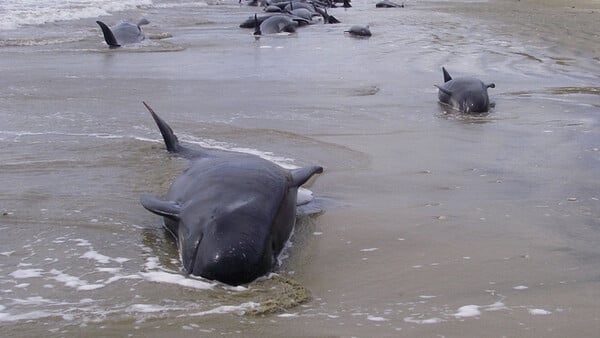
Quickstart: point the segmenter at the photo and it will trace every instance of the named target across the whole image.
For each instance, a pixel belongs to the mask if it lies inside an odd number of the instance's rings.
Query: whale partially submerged
[[[494,83],[486,84],[474,77],[462,77],[453,79],[443,66],[444,84],[440,85],[434,85],[439,89],[438,96],[439,102],[463,113],[470,114],[484,113],[488,112],[493,103],[490,102],[487,90],[489,88],[496,88]]]
[[[295,224],[298,188],[316,174],[323,172],[323,168],[319,166],[288,170],[255,155],[220,150],[194,149],[181,145],[169,125],[163,120],[144,102],[162,134],[167,150],[172,153],[190,160],[190,167],[177,177],[164,197],[143,194],[141,204],[148,210],[163,217],[165,226],[177,241],[183,267],[187,273],[233,285],[246,284],[271,271],[277,265],[277,259],[290,235]]]
[[[116,48],[128,44],[139,43],[145,39],[145,35],[142,30],[141,26],[149,24],[149,21],[145,19],[141,19],[136,23],[123,22],[114,26],[109,27],[101,21],[95,21],[100,27],[106,42],[110,48]]]

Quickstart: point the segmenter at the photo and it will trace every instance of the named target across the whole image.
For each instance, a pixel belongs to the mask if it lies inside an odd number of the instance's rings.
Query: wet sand
[[[353,10],[331,10],[346,26],[310,26],[289,37],[264,37],[257,41],[236,25],[253,11],[233,4],[195,8],[181,15],[178,9],[142,9],[129,16],[154,15],[149,34],[167,34],[173,38],[149,41],[142,47],[112,52],[98,45],[99,36],[92,19],[74,24],[84,39],[62,43],[3,47],[0,107],[3,180],[1,273],[0,320],[22,316],[2,323],[10,336],[44,333],[157,336],[172,335],[363,336],[466,337],[497,336],[593,336],[600,332],[600,255],[599,114],[598,104],[600,4],[594,1],[573,2],[565,8],[559,1],[411,2],[399,12],[373,10],[373,2],[357,2]],[[322,215],[302,220],[280,273],[310,291],[311,301],[267,315],[240,315],[257,294],[270,298],[269,287],[251,285],[247,294],[200,283],[206,290],[147,279],[148,273],[176,272],[179,267],[175,249],[160,227],[160,220],[138,206],[139,193],[164,191],[186,164],[165,154],[152,121],[141,106],[145,99],[171,124],[182,140],[269,152],[296,165],[321,164],[327,170],[309,186],[327,208]],[[433,83],[441,82],[443,64],[456,75],[475,74],[498,85],[490,94],[497,107],[486,117],[464,117],[438,107]],[[359,41],[342,34],[353,23],[371,23],[373,38]],[[3,42],[26,37],[24,32],[12,32]],[[238,306],[236,311],[215,311],[227,305]],[[33,277],[19,278],[16,269]],[[64,22],[54,28],[64,33]]]

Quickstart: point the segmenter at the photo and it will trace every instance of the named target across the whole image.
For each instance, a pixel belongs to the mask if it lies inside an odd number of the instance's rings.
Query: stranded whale
[[[145,102],[163,137],[167,150],[192,161],[190,167],[177,177],[164,197],[145,195],[141,196],[141,204],[148,210],[163,217],[165,226],[177,240],[183,266],[187,273],[233,285],[248,283],[272,270],[295,224],[298,188],[314,175],[323,172],[323,167],[315,166],[288,170],[255,155],[227,151],[203,149],[196,150],[181,145],[169,125],[158,116]]]
[[[452,78],[443,66],[444,84],[435,86],[439,89],[438,98],[441,103],[449,106],[463,113],[484,113],[488,111],[491,105],[488,95],[487,88],[495,88],[495,83],[486,84],[476,78],[470,77]]]
[[[135,24],[124,22],[109,28],[107,25],[100,21],[95,21],[101,28],[106,42],[112,49],[123,45],[141,42],[146,38],[140,26],[149,24],[149,20],[142,19]]]

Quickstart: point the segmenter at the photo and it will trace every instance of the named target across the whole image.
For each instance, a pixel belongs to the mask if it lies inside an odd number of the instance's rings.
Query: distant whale
[[[404,3],[400,4],[398,4],[388,0],[384,0],[376,3],[376,8],[405,8]]]
[[[181,145],[169,125],[158,116],[145,102],[163,137],[167,150],[190,160],[191,166],[175,179],[165,197],[146,195],[141,196],[141,204],[148,210],[163,217],[165,226],[177,240],[184,269],[187,273],[233,285],[248,283],[272,270],[293,229],[296,218],[298,188],[316,174],[323,172],[323,167],[315,166],[288,170],[255,155],[220,150],[194,149]]]
[[[372,35],[370,29],[368,25],[366,26],[357,25],[350,27],[349,31],[344,31],[348,33],[352,36],[361,37],[369,37]]]
[[[149,20],[142,19],[135,24],[124,22],[109,28],[107,25],[100,21],[95,22],[101,27],[106,43],[112,48],[116,48],[123,45],[137,43],[142,41],[146,38],[140,26],[149,24]]]
[[[495,88],[495,83],[486,84],[476,78],[470,77],[452,78],[443,66],[444,84],[440,85],[434,85],[439,89],[438,98],[441,103],[449,106],[456,110],[465,113],[484,113],[488,111],[491,105],[488,95],[487,88]]]
[[[289,15],[277,14],[271,16],[267,18],[259,24],[256,25],[254,35],[257,36],[264,34],[275,34],[285,32],[292,33],[296,32],[296,28],[298,27],[298,22],[292,19]],[[256,19],[258,23],[258,19]]]

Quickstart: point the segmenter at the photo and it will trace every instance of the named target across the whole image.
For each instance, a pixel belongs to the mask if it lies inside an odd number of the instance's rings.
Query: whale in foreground
[[[142,41],[145,39],[145,35],[140,26],[149,24],[149,20],[142,19],[135,24],[133,23],[124,22],[111,27],[109,27],[101,21],[95,21],[101,27],[106,43],[112,48],[120,47],[123,45],[137,43]]]
[[[443,66],[444,84],[440,85],[434,85],[439,89],[438,98],[441,103],[449,106],[463,113],[483,113],[488,112],[493,103],[490,103],[487,88],[495,88],[495,83],[486,84],[476,78],[470,77],[452,78]]]
[[[143,194],[141,204],[148,210],[164,218],[165,227],[176,239],[184,269],[187,273],[232,285],[246,284],[271,271],[276,265],[277,259],[295,226],[298,188],[316,174],[323,172],[323,168],[319,166],[288,170],[255,155],[220,150],[194,149],[181,145],[169,125],[163,120],[144,102],[161,132],[168,151],[190,160],[190,167],[177,177],[164,197]]]

